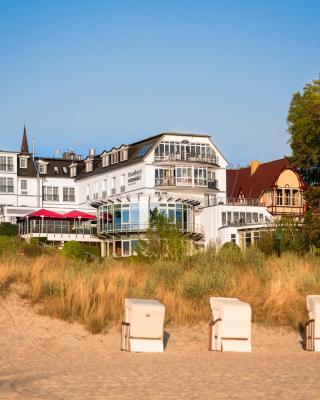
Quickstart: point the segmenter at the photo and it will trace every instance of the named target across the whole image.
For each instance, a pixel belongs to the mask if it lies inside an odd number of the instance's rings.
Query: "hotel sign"
[[[141,169],[137,169],[133,171],[128,173],[128,186],[132,186],[135,185],[142,180],[142,167]]]

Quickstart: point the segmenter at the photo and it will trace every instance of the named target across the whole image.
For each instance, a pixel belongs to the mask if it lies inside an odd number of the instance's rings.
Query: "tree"
[[[168,219],[167,217],[159,213],[157,209],[152,211],[149,223],[149,227],[146,233],[145,239],[141,240],[136,250],[138,255],[138,257],[150,260],[165,259],[174,261],[179,260],[188,254],[189,250],[189,240],[184,237],[180,232],[176,224]]]
[[[309,185],[320,185],[320,79],[318,79],[306,84],[302,93],[298,92],[293,95],[291,102],[287,119],[289,127],[288,128],[289,134],[291,135],[290,142],[293,154],[292,159],[293,162],[302,174],[304,178]]]

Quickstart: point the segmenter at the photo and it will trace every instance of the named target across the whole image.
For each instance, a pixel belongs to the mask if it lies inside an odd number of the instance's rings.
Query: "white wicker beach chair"
[[[137,352],[163,352],[164,348],[163,341],[163,330],[165,311],[165,306],[156,300],[129,299],[125,299],[125,320],[122,324],[121,349],[126,351]]]
[[[307,295],[307,307],[309,316],[309,320],[305,328],[305,349],[309,351],[320,351],[320,295]]]
[[[216,351],[226,351],[251,352],[251,308],[249,304],[241,301],[236,298],[211,297],[210,302],[213,319],[209,324],[209,350]]]

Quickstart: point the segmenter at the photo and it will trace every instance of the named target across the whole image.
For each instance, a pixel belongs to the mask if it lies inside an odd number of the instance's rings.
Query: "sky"
[[[14,150],[20,147],[23,125],[26,124],[29,142],[34,138],[36,154],[52,156],[57,148],[62,150],[73,149],[86,157],[90,146],[99,151],[123,144],[127,144],[164,131],[188,132],[209,134],[232,166],[246,165],[253,159],[268,161],[290,154],[286,120],[292,94],[303,89],[306,83],[318,78],[320,71],[320,1],[286,0],[270,1],[187,1],[142,1],[20,0],[0,0],[0,148]]]

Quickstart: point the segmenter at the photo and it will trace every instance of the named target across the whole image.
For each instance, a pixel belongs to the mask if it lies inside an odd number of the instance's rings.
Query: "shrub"
[[[146,239],[140,240],[136,249],[139,259],[148,260],[153,260],[164,259],[174,261],[183,259],[189,252],[190,242],[180,232],[176,224],[171,221],[165,216],[159,213],[157,209],[154,209],[151,216],[149,227],[146,233]]]
[[[1,223],[0,226],[0,236],[17,236],[18,234],[18,226],[14,224],[8,223]]]
[[[65,243],[62,250],[62,254],[67,257],[69,258],[78,259],[85,259],[86,255],[85,253],[86,251],[85,247],[80,243],[76,241],[70,241],[66,243]]]

